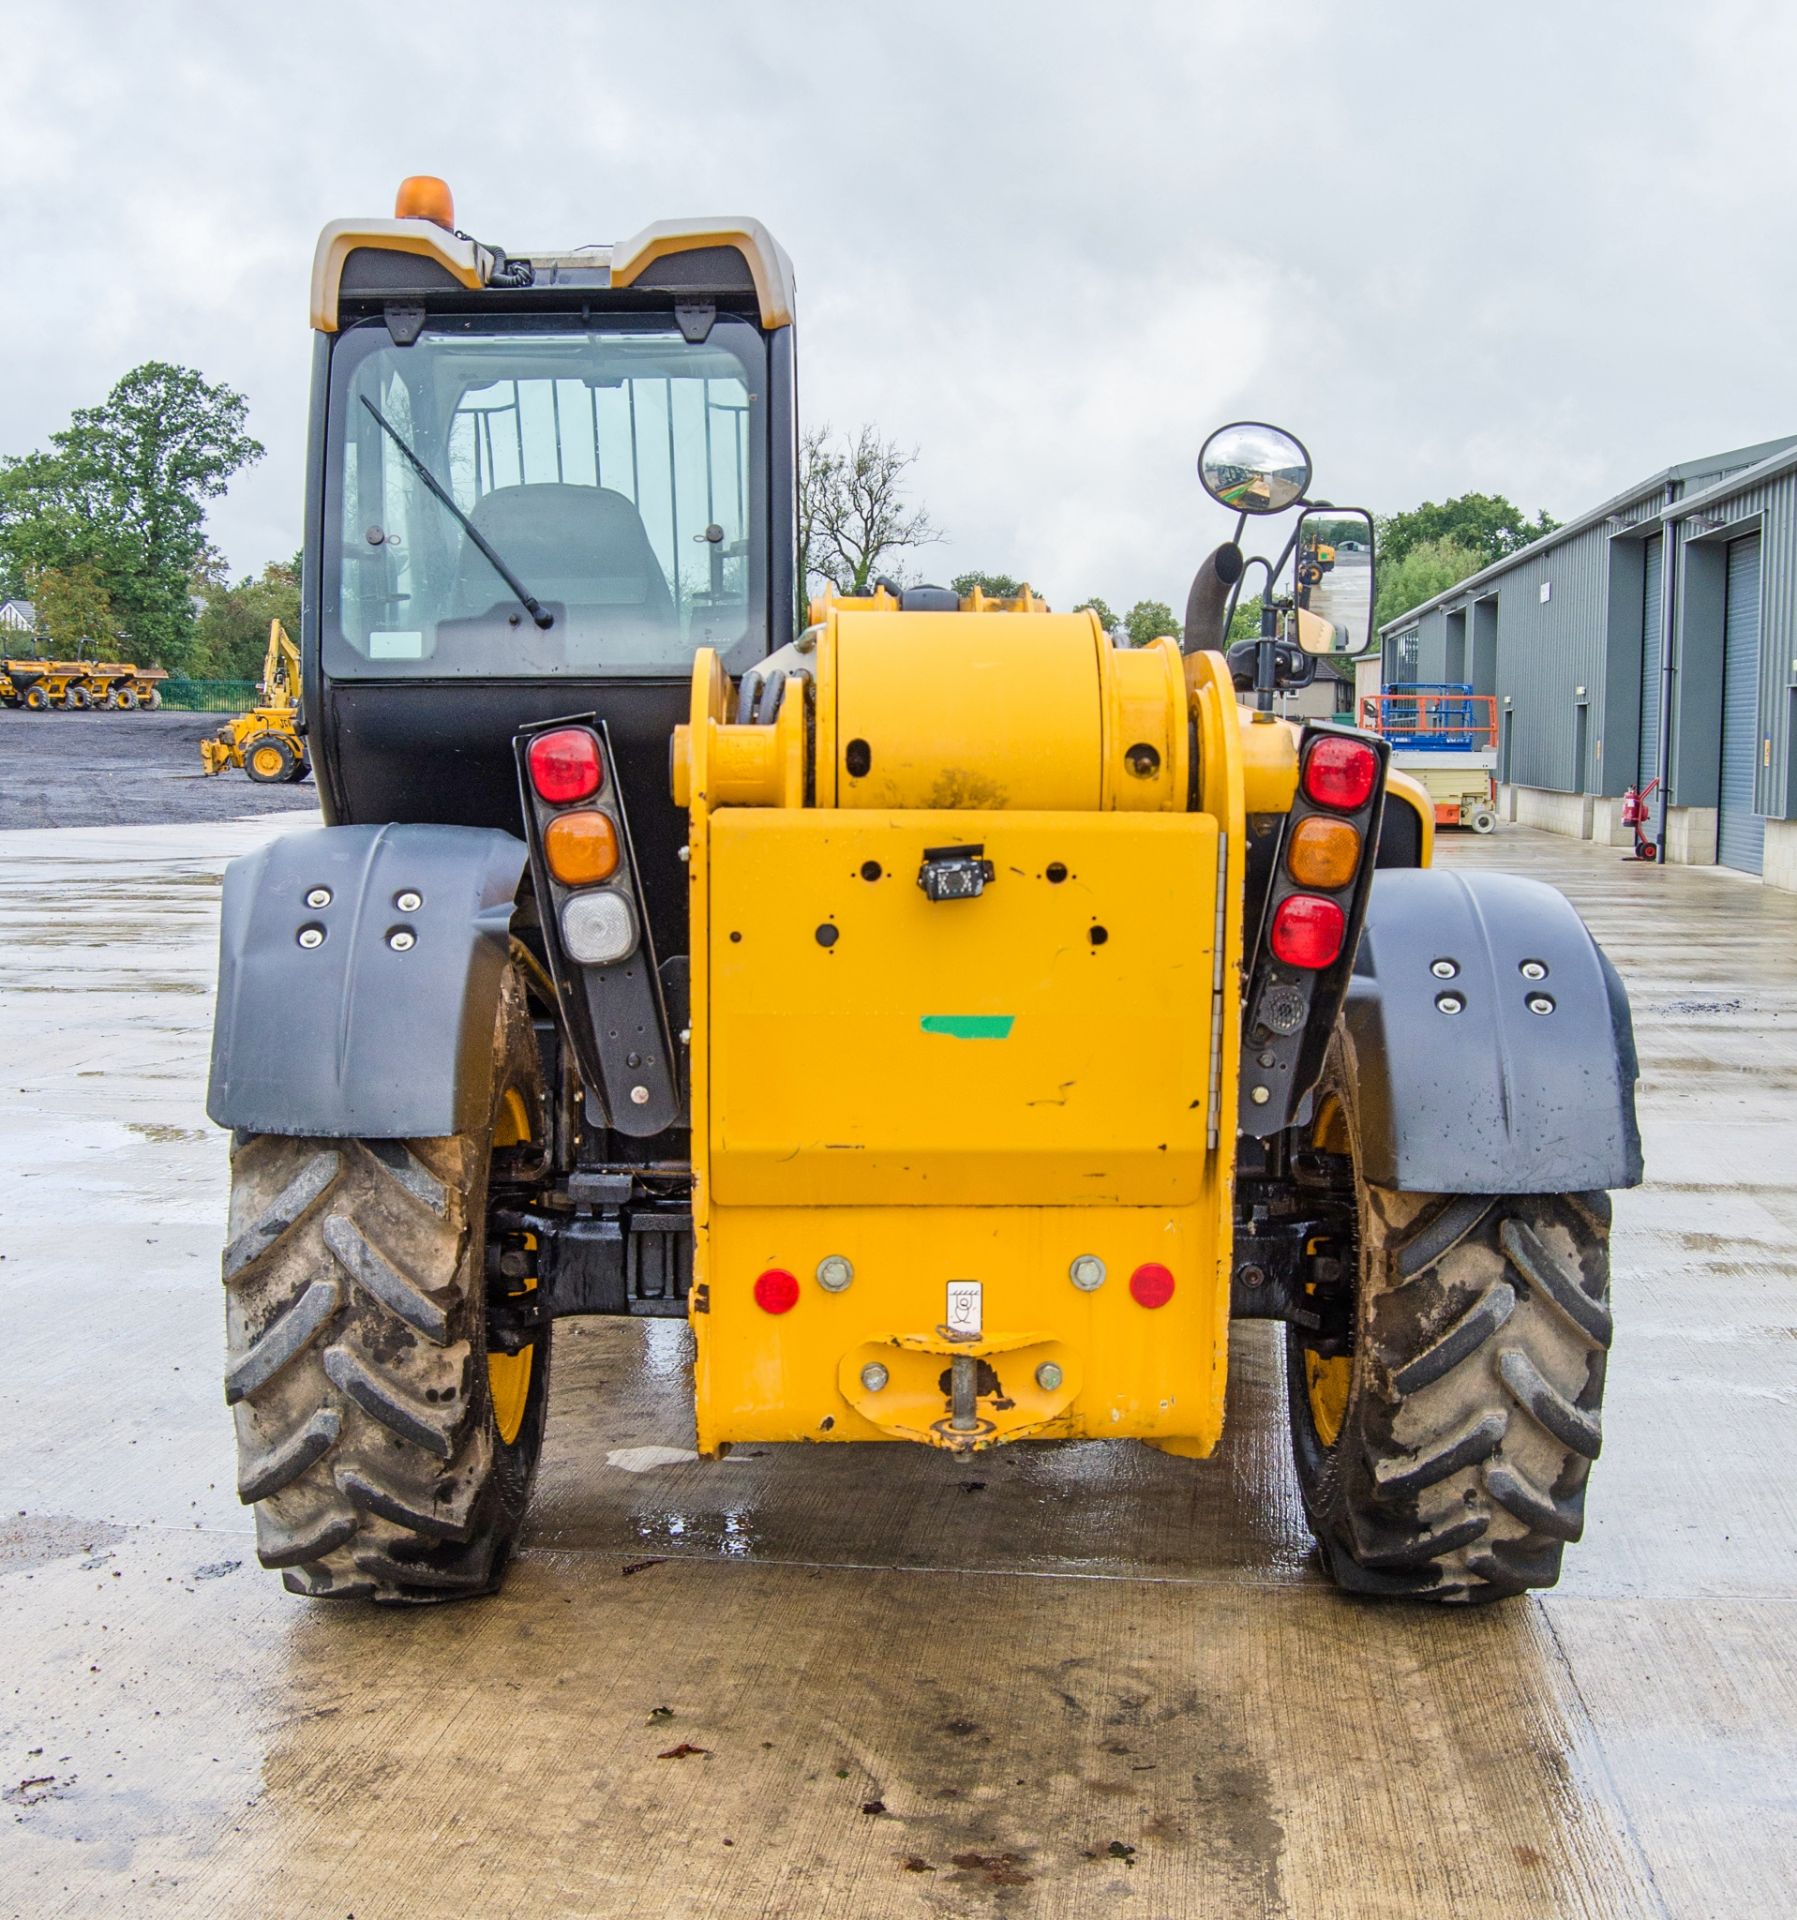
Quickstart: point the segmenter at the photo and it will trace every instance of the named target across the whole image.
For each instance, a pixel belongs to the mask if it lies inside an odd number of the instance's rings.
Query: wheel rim
[[[1307,1392],[1312,1421],[1319,1439],[1325,1448],[1332,1448],[1339,1438],[1345,1417],[1352,1377],[1352,1360],[1347,1357],[1324,1358],[1307,1349],[1304,1354]]]
[[[252,767],[260,777],[271,780],[278,778],[283,766],[283,755],[276,746],[266,745],[255,749],[252,756]]]
[[[1327,1449],[1335,1446],[1343,1427],[1352,1384],[1353,1362],[1351,1356],[1322,1356],[1306,1348],[1304,1354],[1306,1389],[1311,1419],[1319,1441]],[[1353,1149],[1341,1098],[1332,1095],[1321,1105],[1313,1132],[1312,1145],[1325,1152],[1348,1154]]]
[[[500,1440],[507,1446],[515,1444],[523,1425],[529,1401],[534,1359],[534,1343],[523,1347],[516,1355],[490,1352],[487,1357],[489,1396]],[[527,1145],[532,1137],[528,1107],[517,1088],[506,1089],[492,1139],[493,1148]],[[526,1290],[534,1289],[537,1283],[534,1277],[525,1282]]]

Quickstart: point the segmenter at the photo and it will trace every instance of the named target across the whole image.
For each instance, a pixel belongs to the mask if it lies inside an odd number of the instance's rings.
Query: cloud
[[[1797,271],[1783,238],[1797,161],[1778,139],[1797,23],[1774,6],[1727,0],[1696,15],[1665,0],[1488,11],[1400,0],[1351,14],[1307,0],[1258,11],[1199,4],[916,4],[881,10],[766,0],[756,7],[514,4],[363,5],[327,20],[292,7],[17,0],[8,10],[8,135],[0,150],[0,217],[10,296],[0,307],[0,451],[25,451],[143,358],[178,358],[246,391],[269,455],[213,512],[213,534],[245,571],[298,544],[310,345],[304,303],[313,239],[328,218],[385,210],[403,173],[444,172],[465,226],[515,248],[618,237],[659,216],[754,211],[783,238],[800,271],[802,407],[845,428],[867,418],[919,450],[918,484],[949,539],[920,558],[934,575],[977,566],[1028,573],[1056,598],[1179,599],[1194,560],[1226,524],[1199,496],[1192,462],[1206,430],[1236,413],[1283,419],[1311,443],[1325,492],[1387,510],[1477,486],[1567,515],[1661,464],[1797,427],[1797,395],[1783,338]]]

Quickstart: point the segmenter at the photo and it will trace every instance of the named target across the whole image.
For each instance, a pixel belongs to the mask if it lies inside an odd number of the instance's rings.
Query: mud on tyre
[[[406,1141],[239,1136],[233,1150],[230,1238],[224,1258],[228,1347],[226,1393],[236,1420],[240,1498],[255,1507],[259,1558],[299,1594],[410,1603],[496,1590],[524,1512],[542,1438],[549,1368],[548,1330],[515,1357],[486,1351],[485,1219],[491,1150],[532,1138],[541,1106],[538,1062],[521,990],[508,975],[498,1016],[493,1114],[479,1133]]]
[[[1319,1359],[1296,1327],[1287,1328],[1287,1374],[1294,1452],[1306,1513],[1326,1569],[1348,1591],[1456,1602],[1486,1601],[1555,1583],[1565,1545],[1582,1532],[1587,1477],[1601,1445],[1600,1412],[1612,1323],[1608,1302],[1609,1197],[1605,1194],[1489,1196],[1398,1193],[1359,1186],[1357,1281],[1351,1355]],[[1319,1107],[1326,1130],[1347,1108],[1326,1081]]]

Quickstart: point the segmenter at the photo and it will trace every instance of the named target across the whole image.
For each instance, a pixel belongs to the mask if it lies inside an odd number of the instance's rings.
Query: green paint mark
[[[963,1039],[1008,1039],[1014,1023],[1014,1015],[925,1015],[920,1022],[923,1031]]]

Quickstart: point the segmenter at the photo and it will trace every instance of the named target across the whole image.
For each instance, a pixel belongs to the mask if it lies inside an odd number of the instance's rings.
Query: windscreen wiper
[[[362,395],[361,403],[406,457],[424,484],[460,523],[471,541],[492,566],[539,628],[546,630],[553,626],[554,617],[529,591],[426,466],[420,457],[372,401]]]

